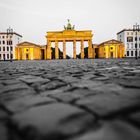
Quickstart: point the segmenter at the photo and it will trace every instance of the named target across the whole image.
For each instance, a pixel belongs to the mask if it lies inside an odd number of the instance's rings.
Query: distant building
[[[97,44],[93,45],[94,58],[123,58],[124,56],[124,44],[122,42],[112,39],[113,40],[106,41],[98,45]]]
[[[17,61],[18,60],[44,60],[46,55],[45,56],[46,52],[46,48],[45,44],[44,46],[39,45],[29,42],[23,42],[21,43],[20,43],[17,45],[15,53]]]
[[[136,53],[135,55],[136,51],[136,42],[138,43],[137,48],[137,56],[140,57],[140,34],[139,32],[136,38],[136,32],[135,32],[131,29],[125,29],[117,33],[117,40],[123,42],[125,46],[125,56],[128,57],[135,57]],[[138,40],[137,38],[138,36]]]
[[[0,60],[8,60],[13,59],[14,61],[15,57],[15,48],[17,44],[21,42],[22,38],[22,36],[14,32],[12,34],[8,34],[7,36],[7,32],[0,32]]]

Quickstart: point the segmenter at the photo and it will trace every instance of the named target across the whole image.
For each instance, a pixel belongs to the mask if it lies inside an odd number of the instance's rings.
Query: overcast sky
[[[75,25],[76,30],[92,30],[94,35],[93,38],[93,43],[100,43],[109,39],[116,38],[116,33],[125,28],[131,28],[136,22],[140,24],[140,0],[0,0],[0,31],[5,31],[9,26],[14,29],[14,31],[22,35],[23,35],[23,40],[30,41],[34,43],[41,44],[46,44],[45,36],[47,31],[56,31],[63,30],[63,25],[67,24],[67,19],[71,19],[71,23]]]

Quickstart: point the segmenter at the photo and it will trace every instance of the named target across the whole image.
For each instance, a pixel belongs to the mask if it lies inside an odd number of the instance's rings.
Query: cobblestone
[[[139,127],[140,127],[140,112],[136,112],[130,115],[129,116],[128,118],[136,125]]]
[[[36,133],[36,137],[40,137],[40,139],[47,138],[53,139],[52,138],[52,137],[61,138],[66,137],[69,135],[77,133],[81,131],[82,131],[94,121],[94,117],[89,114],[84,114],[86,113],[82,110],[72,106],[60,103],[56,103],[58,104],[43,105],[45,106],[36,107],[15,115],[12,117],[13,125],[16,124],[20,132],[21,131],[25,131],[26,134],[27,132],[27,136],[25,136],[25,139],[32,139],[32,134],[30,133]],[[33,129],[32,131],[32,128],[35,128],[35,130]],[[80,122],[79,120],[80,118]]]
[[[0,140],[8,140],[9,136],[8,135],[8,131],[6,126],[5,123],[1,122],[0,123]]]
[[[87,89],[81,88],[77,89],[74,90],[74,89],[71,91],[67,91],[62,93],[62,92],[58,94],[50,94],[50,98],[51,97],[55,98],[64,102],[74,102],[74,101],[87,96],[91,94],[92,95],[96,94],[93,92],[95,91],[88,90],[87,92]]]
[[[140,139],[140,134],[138,130],[133,127],[132,127],[128,124],[118,120],[116,122],[116,120],[113,122],[109,122],[104,124],[101,129],[95,131],[91,131],[77,138],[70,139],[73,140],[125,140],[123,139],[132,140],[136,140]]]
[[[37,82],[42,84],[43,83],[49,82],[49,80],[48,79],[44,79],[40,77],[28,75],[24,75],[26,76],[22,76],[18,79],[28,84],[36,83]]]
[[[13,101],[6,102],[6,103],[5,105],[8,110],[14,113],[21,111],[22,111],[29,108],[33,106],[37,106],[45,104],[49,104],[50,103],[55,102],[55,100],[51,98],[47,97],[43,97],[41,96],[38,95],[34,96],[27,96],[22,98],[16,99]]]
[[[3,109],[0,109],[0,120],[7,119],[8,115]]]
[[[127,108],[135,106],[139,106],[140,100],[139,102],[139,98],[135,97],[136,98],[130,98],[126,96],[127,97],[123,96],[119,95],[121,96],[119,96],[115,94],[111,94],[110,92],[110,94],[106,93],[107,94],[100,94],[100,95],[98,94],[94,96],[89,96],[77,101],[76,104],[81,105],[79,106],[84,106],[91,110],[93,112],[94,112],[99,115],[103,117],[108,116],[109,116],[113,113],[115,113],[122,110],[126,110],[124,109]]]
[[[0,140],[47,140],[45,139],[54,140],[125,140],[123,139],[132,140],[140,140],[140,64],[140,60],[130,59],[102,59],[94,60],[90,59],[80,60],[75,60],[71,59],[69,60],[32,61],[26,61],[0,62]]]

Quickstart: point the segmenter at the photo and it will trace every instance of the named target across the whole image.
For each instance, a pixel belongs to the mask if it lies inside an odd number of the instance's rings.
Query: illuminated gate
[[[81,59],[84,59],[84,41],[87,41],[88,43],[88,58],[93,58],[92,40],[92,31],[90,30],[78,31],[74,30],[75,27],[71,25],[69,19],[68,22],[67,27],[64,26],[64,30],[63,31],[59,31],[47,32],[47,37],[46,35],[47,42],[47,46],[46,50],[47,54],[46,53],[47,57],[45,58],[49,59],[53,59],[50,57],[52,56],[51,53],[52,53],[51,50],[51,46],[52,42],[55,42],[55,59],[59,59],[59,45],[58,47],[59,42],[63,42],[63,59],[66,59],[66,42],[73,42],[73,58],[76,59],[76,42],[79,41],[81,42]]]

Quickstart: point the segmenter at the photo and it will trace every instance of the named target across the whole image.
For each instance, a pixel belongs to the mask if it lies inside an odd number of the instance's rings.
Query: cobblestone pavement
[[[87,59],[83,60],[62,60],[40,61],[26,61],[4,62],[0,62],[0,140],[140,140],[140,60],[130,59],[110,59],[90,60]]]

